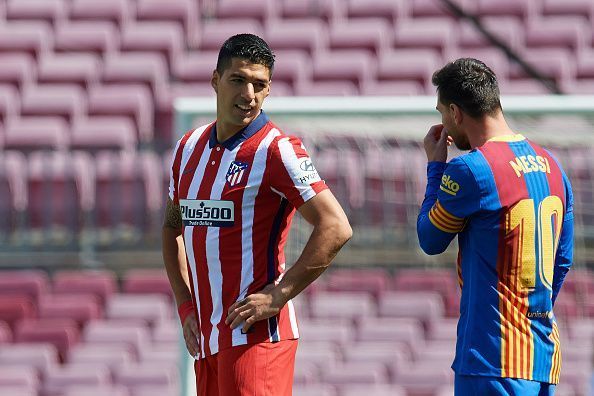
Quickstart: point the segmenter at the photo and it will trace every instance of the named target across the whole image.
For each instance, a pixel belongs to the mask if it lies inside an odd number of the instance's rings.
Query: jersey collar
[[[493,137],[489,139],[488,138],[488,142],[516,142],[520,141],[525,140],[524,136],[520,134],[515,134],[513,135],[501,135]]]
[[[267,122],[268,124],[269,118],[262,110],[259,115],[248,125],[239,131],[234,135],[228,139],[224,142],[220,144],[228,150],[232,150],[236,148],[239,144],[248,139],[262,129]],[[219,143],[217,139],[216,130],[216,122],[212,128],[209,140],[209,147],[211,149]]]

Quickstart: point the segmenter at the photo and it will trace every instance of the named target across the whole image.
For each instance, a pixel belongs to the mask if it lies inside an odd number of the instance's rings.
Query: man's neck
[[[512,129],[511,131],[502,113],[494,117],[487,116],[473,122],[474,125],[470,125],[470,129],[474,132],[468,133],[470,145],[473,149],[482,146],[489,140],[495,137],[506,135],[513,135],[515,134]]]
[[[216,128],[217,141],[220,143],[223,143],[235,135],[240,131],[248,126],[249,124],[244,126],[226,123],[224,121],[220,121],[220,117],[217,117]],[[252,121],[256,120],[261,113],[261,110],[256,117]]]

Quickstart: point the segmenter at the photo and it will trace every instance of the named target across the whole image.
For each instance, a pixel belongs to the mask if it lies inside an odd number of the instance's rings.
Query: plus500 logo
[[[208,200],[180,200],[180,208],[182,216],[182,220],[185,226],[218,226],[216,227],[232,226],[234,221],[234,206],[232,201]]]

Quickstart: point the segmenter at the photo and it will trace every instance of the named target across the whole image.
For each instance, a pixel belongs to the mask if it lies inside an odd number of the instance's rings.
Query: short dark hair
[[[442,68],[434,73],[432,77],[432,82],[437,88],[439,99],[442,103],[448,105],[453,103],[461,107],[461,109],[472,117],[479,118],[488,115],[492,115],[501,110],[500,95],[497,79],[495,74],[486,64],[479,60],[471,58],[460,58],[446,65]]]
[[[231,65],[232,58],[241,58],[255,64],[260,64],[265,66],[269,69],[271,77],[274,66],[274,54],[266,42],[261,38],[253,34],[239,34],[232,36],[225,41],[219,52],[216,69],[219,74],[223,74],[224,70]]]

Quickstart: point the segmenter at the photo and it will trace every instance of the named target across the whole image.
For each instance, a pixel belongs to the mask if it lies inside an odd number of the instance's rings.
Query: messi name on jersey
[[[216,200],[196,200],[180,199],[180,209],[184,226],[196,226],[219,227],[229,227],[234,225],[234,204],[232,201]]]

